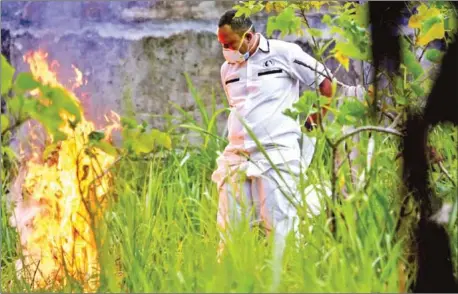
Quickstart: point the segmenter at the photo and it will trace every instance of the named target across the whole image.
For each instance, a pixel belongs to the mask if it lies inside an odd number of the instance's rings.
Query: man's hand
[[[332,82],[329,78],[325,78],[321,84],[319,86],[319,90],[321,95],[328,97],[332,97]],[[318,113],[314,113],[309,116],[306,121],[305,126],[309,131],[313,129],[316,125],[318,122]],[[321,117],[322,117],[326,114],[327,110],[325,107],[322,107],[321,112]],[[326,103],[325,106],[330,106],[330,101],[327,105]]]

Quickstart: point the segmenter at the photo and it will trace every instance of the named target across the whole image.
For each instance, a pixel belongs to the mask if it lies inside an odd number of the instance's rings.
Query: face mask
[[[225,58],[228,63],[241,63],[246,61],[249,57],[249,51],[251,50],[251,46],[244,55],[238,51],[241,47],[246,34],[251,30],[251,27],[243,34],[241,42],[237,50],[233,50],[225,48],[223,48],[223,54]]]

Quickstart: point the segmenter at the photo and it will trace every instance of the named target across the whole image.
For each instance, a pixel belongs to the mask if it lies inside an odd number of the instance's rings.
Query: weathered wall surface
[[[21,57],[29,50],[45,49],[49,54],[49,58],[60,62],[59,75],[66,81],[73,78],[71,64],[81,69],[88,82],[80,91],[90,93],[89,99],[84,99],[88,116],[92,119],[99,122],[103,121],[103,115],[111,109],[123,114],[122,96],[127,93],[132,99],[137,117],[146,121],[156,127],[163,127],[164,120],[157,117],[172,109],[170,102],[176,103],[197,116],[194,103],[183,74],[186,71],[209,106],[212,90],[218,93],[222,92],[219,72],[221,64],[224,60],[215,33],[219,16],[233,5],[234,1],[97,1],[75,2],[63,1],[1,2],[2,20],[2,28],[8,29],[11,35],[11,57],[13,65],[20,71],[27,71],[28,67]],[[353,63],[349,74],[342,69],[337,74],[340,80],[349,84],[359,83],[358,76],[361,67]],[[297,42],[309,53],[310,48],[307,37],[300,39],[290,36],[284,40]],[[264,34],[266,18],[262,16],[254,18],[258,31]],[[320,27],[320,15],[310,16],[309,22],[315,27]],[[333,71],[337,66],[336,62],[330,59],[327,64]],[[221,108],[223,96],[219,94],[218,101]],[[324,38],[331,37],[325,30]],[[220,126],[224,124],[224,117],[221,117]]]

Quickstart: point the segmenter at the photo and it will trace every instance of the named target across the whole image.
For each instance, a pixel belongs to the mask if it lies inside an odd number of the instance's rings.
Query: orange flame
[[[112,139],[112,134],[113,130],[117,130],[121,129],[120,118],[120,117],[116,112],[112,111],[111,110],[109,114],[104,116],[105,119],[108,124],[105,128],[107,136],[107,139],[110,140]]]
[[[85,81],[83,81],[83,75],[82,73],[76,66],[72,65],[72,67],[74,71],[76,76],[75,78],[75,82],[72,86],[72,91],[73,91],[77,88],[81,87],[84,83],[85,85]]]
[[[37,289],[45,289],[56,285],[63,286],[68,283],[67,276],[83,283],[85,292],[95,291],[99,283],[98,276],[99,270],[98,249],[102,241],[98,240],[95,230],[106,206],[107,196],[112,178],[110,174],[105,172],[115,161],[115,157],[95,148],[89,148],[87,144],[89,134],[96,129],[93,123],[86,120],[83,114],[81,121],[73,130],[68,124],[61,127],[61,131],[67,135],[67,139],[55,145],[49,145],[39,157],[37,149],[32,148],[33,153],[21,168],[20,174],[13,185],[12,193],[16,204],[11,222],[19,231],[23,257],[16,263],[19,275]],[[58,80],[55,69],[58,63],[54,62],[49,65],[47,61],[48,53],[41,51],[25,54],[24,59],[30,66],[30,70],[36,79],[46,84],[64,88]],[[105,133],[110,140],[112,130],[120,128],[119,116],[112,111],[106,118],[108,125]],[[73,90],[83,85],[83,74],[73,65],[76,76],[75,83],[68,92],[78,102]],[[37,94],[40,89],[34,89],[33,93]]]

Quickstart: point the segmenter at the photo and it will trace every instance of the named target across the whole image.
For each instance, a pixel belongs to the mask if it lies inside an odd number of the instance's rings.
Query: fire
[[[81,87],[82,85],[87,83],[87,81],[85,79],[83,82],[83,75],[82,73],[76,66],[72,65],[72,67],[75,73],[75,82],[72,86],[71,90],[73,91],[77,88]]]
[[[21,154],[27,159],[21,168],[20,173],[11,190],[15,206],[10,222],[18,229],[23,257],[16,261],[18,274],[35,289],[44,289],[55,286],[65,286],[69,281],[69,277],[80,282],[84,287],[84,291],[96,291],[99,283],[98,276],[100,268],[98,257],[98,249],[103,240],[98,240],[96,233],[103,210],[107,203],[107,197],[112,176],[106,172],[117,158],[96,148],[88,148],[87,143],[89,134],[96,129],[93,123],[85,119],[83,113],[81,121],[74,130],[67,124],[60,129],[67,135],[67,139],[49,147],[44,152],[38,148],[31,148],[31,154]],[[41,51],[36,51],[25,54],[24,59],[29,65],[34,77],[42,82],[53,86],[65,88],[58,80],[56,72],[57,62],[47,63],[48,53]],[[115,129],[120,128],[119,117],[116,113],[112,112],[105,117],[108,124],[105,129],[107,140],[111,140],[111,132]],[[72,66],[76,76],[74,85],[67,90],[73,98],[79,101],[73,91],[84,84],[82,72],[76,67]],[[35,95],[39,94],[39,88],[30,93]]]

